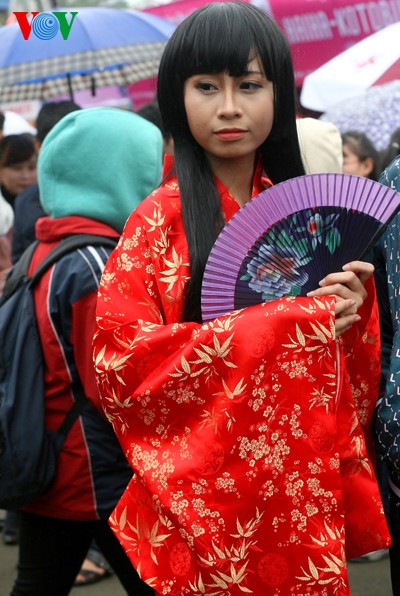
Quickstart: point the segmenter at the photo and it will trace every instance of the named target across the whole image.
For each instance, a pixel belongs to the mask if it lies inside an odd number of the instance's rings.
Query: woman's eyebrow
[[[264,76],[264,73],[262,71],[256,70],[245,70],[243,74],[243,76],[252,75],[259,75]]]

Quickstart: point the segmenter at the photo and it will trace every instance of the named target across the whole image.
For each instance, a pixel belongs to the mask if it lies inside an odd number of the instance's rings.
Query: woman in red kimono
[[[159,594],[230,595],[349,595],[345,558],[387,546],[389,539],[379,495],[361,425],[368,427],[379,378],[376,306],[370,264],[351,262],[343,271],[327,276],[309,297],[286,297],[230,313],[202,325],[200,306],[200,288],[206,260],[220,228],[249,200],[267,186],[304,173],[296,132],[293,72],[288,45],[276,25],[265,13],[247,3],[211,3],[192,14],[178,27],[166,46],[159,70],[158,97],[164,123],[174,138],[175,159],[162,184],[133,212],[105,270],[99,292],[97,329],[93,345],[102,405],[136,474],[109,521],[142,578]]]

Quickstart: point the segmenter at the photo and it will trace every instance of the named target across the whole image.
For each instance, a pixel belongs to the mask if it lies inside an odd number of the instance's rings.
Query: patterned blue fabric
[[[382,349],[382,374],[383,380],[381,384],[382,396],[377,402],[376,423],[377,446],[380,457],[387,462],[390,471],[391,483],[400,490],[400,212],[390,224],[374,250],[374,262],[376,269],[376,277],[378,297],[380,305]],[[395,190],[400,192],[400,154],[384,171],[379,181],[383,184]]]

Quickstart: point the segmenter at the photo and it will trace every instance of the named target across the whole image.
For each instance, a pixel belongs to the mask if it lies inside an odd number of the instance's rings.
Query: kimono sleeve
[[[111,255],[103,274],[98,295],[96,332],[94,338],[94,355],[97,379],[103,408],[125,449],[129,450],[133,429],[139,425],[163,425],[162,405],[164,401],[156,396],[168,394],[168,387],[175,400],[203,399],[209,392],[236,387],[238,392],[247,375],[253,374],[256,364],[253,358],[262,358],[283,333],[289,343],[290,333],[285,321],[290,320],[292,335],[296,338],[298,317],[305,319],[317,317],[330,339],[320,333],[316,339],[321,348],[332,352],[335,361],[335,344],[333,340],[333,316],[331,299],[319,301],[320,307],[309,298],[287,298],[229,313],[205,325],[194,323],[179,323],[179,317],[171,321],[170,311],[176,306],[169,306],[168,322],[166,312],[167,297],[163,294],[165,271],[161,271],[154,254],[154,243],[148,241],[149,222],[144,223],[141,214],[134,212],[128,221],[118,245]],[[187,279],[188,268],[182,265],[176,272],[175,278]],[[195,395],[185,395],[188,379],[196,390]],[[317,371],[321,369],[321,362],[315,358]],[[181,306],[176,305],[177,314]],[[177,296],[176,301],[183,300]]]
[[[372,444],[371,429],[371,422],[379,393],[381,362],[381,346],[379,330],[379,313],[374,282],[372,278],[365,285],[368,296],[359,312],[362,320],[342,336],[341,342],[344,349],[347,377],[357,411],[359,420],[364,432],[369,451],[372,455],[374,451]]]

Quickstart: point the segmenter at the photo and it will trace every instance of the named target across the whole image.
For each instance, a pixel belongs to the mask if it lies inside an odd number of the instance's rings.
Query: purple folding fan
[[[225,226],[216,241],[208,258],[203,280],[201,297],[203,318],[205,322],[228,312],[288,295],[299,296],[319,287],[319,281],[329,273],[339,271],[346,262],[362,258],[383,232],[391,219],[400,207],[400,194],[389,188],[366,178],[343,174],[313,174],[293,178],[265,190],[242,207]]]

